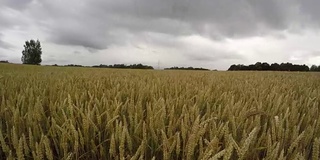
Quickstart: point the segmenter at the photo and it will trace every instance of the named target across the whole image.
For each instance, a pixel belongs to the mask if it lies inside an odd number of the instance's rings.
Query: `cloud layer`
[[[154,66],[160,61],[163,67],[177,65],[226,69],[231,63],[252,63],[256,61],[267,61],[271,62],[284,61],[309,64],[316,63],[320,64],[319,57],[320,48],[317,44],[319,40],[319,29],[320,19],[318,18],[320,1],[314,0],[299,1],[295,0],[238,0],[201,0],[197,1],[185,0],[98,0],[94,1],[84,0],[55,1],[45,0],[0,0],[0,19],[1,23],[0,30],[0,58],[5,57],[18,62],[24,41],[33,38],[42,40],[44,54],[43,63],[81,63],[85,65],[104,63],[146,63]]]

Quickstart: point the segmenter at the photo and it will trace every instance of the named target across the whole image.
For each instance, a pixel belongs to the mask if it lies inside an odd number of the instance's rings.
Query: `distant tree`
[[[272,65],[271,63],[270,69],[274,71],[280,71],[280,65],[277,63],[273,63]]]
[[[320,64],[319,66],[313,65],[312,65],[310,69],[310,71],[316,72],[320,72]]]
[[[310,71],[317,71],[318,67],[319,66],[313,65],[312,65],[310,69]]]
[[[74,64],[70,64],[66,65],[63,66],[67,67],[83,67],[85,66]]]
[[[281,63],[280,66],[281,71],[293,71],[292,63],[287,63],[289,62],[285,63]]]
[[[262,63],[261,62],[257,62],[255,65],[256,70],[262,70]]]
[[[309,66],[305,65],[303,65],[301,69],[302,71],[306,71],[306,72],[310,70]]]
[[[238,66],[234,64],[230,66],[228,70],[229,71],[233,71],[238,70],[237,67]]]
[[[265,71],[271,70],[271,68],[269,64],[265,62],[261,64],[261,69]]]
[[[274,63],[270,65],[269,64],[265,62],[261,63],[262,62],[256,62],[258,63],[248,65],[248,66],[241,64],[236,65],[234,64],[230,66],[229,71],[245,70],[264,71],[310,71],[308,70],[316,71],[318,68],[320,71],[320,67],[314,66],[310,69],[309,68],[307,65],[301,65],[289,63],[282,63],[279,65],[278,63]]]
[[[248,70],[256,70],[256,69],[255,65],[252,64],[248,66]]]
[[[107,65],[102,64],[98,65],[95,65],[91,67],[98,68],[110,68],[125,69],[155,69],[151,66],[140,64],[133,64],[131,65],[121,64]]]
[[[320,65],[319,65],[316,70],[316,71],[320,72]]]
[[[0,60],[0,63],[9,63],[9,61],[7,60]]]
[[[201,68],[187,67],[173,67],[169,68],[163,68],[166,70],[195,70],[204,71],[208,71],[210,70],[205,68]]]
[[[26,41],[24,46],[24,50],[22,52],[22,56],[21,61],[25,64],[39,65],[42,61],[41,57],[42,53],[42,50],[41,45],[39,40],[36,41],[32,39],[30,41]]]

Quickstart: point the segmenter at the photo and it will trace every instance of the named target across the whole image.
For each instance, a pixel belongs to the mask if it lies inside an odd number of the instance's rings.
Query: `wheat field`
[[[320,73],[258,72],[223,72],[201,71],[167,71],[106,69],[36,66],[0,64],[0,159],[126,159],[130,160],[141,159],[184,159],[189,160],[198,159],[202,160],[255,159],[264,159],[268,160],[281,159],[319,159],[320,143]]]

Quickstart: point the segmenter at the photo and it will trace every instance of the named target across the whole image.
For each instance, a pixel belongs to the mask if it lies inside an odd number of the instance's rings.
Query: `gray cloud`
[[[8,43],[7,43],[4,41],[0,39],[0,48],[9,49],[13,46],[12,45]]]
[[[300,4],[293,1],[286,0],[282,1],[274,0],[244,0],[240,1],[228,0],[201,0],[196,2],[192,1],[178,0],[166,0],[162,1],[156,0],[145,0],[89,1],[83,1],[79,2],[73,0],[62,3],[43,0],[38,2],[34,9],[30,12],[30,16],[37,16],[41,25],[49,30],[49,40],[57,44],[76,45],[97,49],[105,49],[111,44],[117,44],[129,39],[128,35],[135,36],[139,36],[145,32],[155,32],[179,36],[197,34],[209,37],[214,40],[222,40],[225,38],[238,38],[256,35],[265,35],[275,30],[284,30],[294,24],[296,19],[297,6],[310,6],[307,4]],[[121,35],[114,35],[120,31],[125,34]],[[317,11],[313,12],[306,12],[312,14],[317,13]]]
[[[81,52],[79,51],[74,51],[73,53],[76,55],[81,54]]]
[[[177,0],[173,1],[141,0],[129,1],[131,0],[120,0],[115,2],[95,1],[92,5],[96,8],[100,9],[100,13],[115,15],[120,16],[126,20],[126,18],[136,18],[141,19],[136,25],[142,24],[139,28],[146,30],[159,30],[165,33],[170,33],[163,29],[161,20],[166,19],[179,22],[180,23],[170,25],[170,30],[179,29],[179,31],[175,34],[190,33],[197,33],[215,36],[244,36],[253,33],[262,32],[266,29],[284,29],[288,24],[289,20],[287,16],[291,11],[291,6],[286,3],[282,3],[275,0],[266,1],[260,0],[251,1],[253,0],[236,1],[232,0],[203,0],[195,2],[191,1]],[[154,21],[160,25],[156,27],[152,25]],[[125,25],[123,27],[129,27],[131,26]],[[147,28],[142,26],[150,26]]]
[[[4,5],[13,9],[22,10],[20,9],[24,9],[34,0],[1,0],[0,4],[1,3],[5,4]]]
[[[198,61],[207,61],[214,62],[224,60],[240,60],[244,58],[240,55],[235,53],[229,52],[221,51],[215,50],[217,51],[206,51],[202,53],[196,52],[187,53],[188,59]]]
[[[296,0],[298,1],[298,5],[301,12],[302,13],[306,14],[306,16],[307,14],[309,18],[310,17],[312,21],[317,22],[319,25],[320,20],[318,16],[320,15],[320,9],[319,11],[320,1],[316,0],[306,0],[300,1]]]
[[[0,48],[7,49],[9,49],[13,47],[14,46],[8,43],[3,40],[2,39],[3,35],[4,34],[0,33]]]
[[[98,33],[90,32],[85,32],[85,33],[74,31],[74,29],[70,30],[60,30],[56,29],[58,30],[51,30],[53,31],[51,34],[49,38],[50,41],[56,44],[65,45],[78,45],[82,46],[86,48],[101,49],[106,49],[107,47],[107,35],[102,35]]]
[[[300,59],[305,60],[306,60],[314,58],[320,57],[320,51],[318,50],[316,51],[307,51],[297,52],[297,53],[292,55],[292,58],[296,60],[302,60]]]
[[[319,57],[320,55],[320,51],[319,50],[317,51],[311,52],[310,57]]]
[[[59,59],[54,57],[50,57],[45,59],[46,64],[52,65],[55,64],[64,64],[64,65],[68,64],[69,61],[64,59]]]
[[[124,58],[131,54],[136,54],[140,56],[137,60],[145,62],[154,59],[150,56],[168,58],[170,54],[176,54],[175,61],[184,60],[188,63],[227,61],[226,63],[247,61],[248,56],[264,58],[269,56],[267,46],[263,52],[253,44],[268,45],[267,42],[262,44],[252,37],[273,37],[275,42],[284,41],[290,41],[290,34],[303,34],[307,31],[317,32],[319,29],[320,1],[314,0],[210,0],[189,1],[185,0],[98,0],[93,1],[85,0],[80,1],[76,0],[61,1],[41,0],[0,0],[0,31],[17,30],[24,33],[19,38],[39,37],[48,44],[77,49],[71,49],[70,54],[80,57],[93,53],[102,57],[104,52],[119,59]],[[0,40],[0,47],[7,49],[11,47],[4,35]],[[312,53],[316,48],[309,48],[305,49],[301,47],[306,52],[311,52],[310,57],[316,57],[318,52]],[[56,58],[48,57],[50,62],[63,62],[63,57]],[[204,42],[200,39],[185,39],[196,36],[204,38]],[[246,43],[228,43],[230,39],[234,41],[241,41]],[[124,57],[116,57],[116,53],[121,51]],[[277,50],[276,43],[272,43],[273,52]],[[51,55],[59,53],[51,50]],[[111,49],[114,54],[105,51]],[[296,57],[301,57],[301,53],[297,53]],[[136,49],[135,53],[129,49]],[[289,55],[277,57],[291,57]],[[280,48],[281,52],[286,49]],[[256,54],[252,53],[256,49]],[[251,57],[251,61],[256,60]],[[205,45],[198,44],[203,42]],[[128,49],[126,52],[123,48]],[[168,52],[167,56],[164,52]],[[144,53],[148,53],[147,57]]]

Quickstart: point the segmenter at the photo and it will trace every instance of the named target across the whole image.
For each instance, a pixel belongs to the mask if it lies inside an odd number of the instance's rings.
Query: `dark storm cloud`
[[[298,41],[294,35],[300,34],[307,39],[314,36],[310,34],[319,31],[320,0],[199,0],[195,1],[189,0],[83,0],[70,0],[66,1],[60,0],[0,0],[0,32],[7,33],[0,40],[0,48],[10,48],[9,42],[13,44],[19,44],[30,37],[38,37],[45,42],[44,47],[51,47],[50,54],[62,54],[57,58],[49,58],[48,62],[63,62],[63,56],[70,53],[75,59],[91,55],[92,61],[100,60],[97,55],[109,54],[103,58],[124,59],[134,54],[140,56],[132,56],[138,61],[150,61],[157,58],[172,59],[172,64],[184,58],[189,63],[193,63],[225,61],[239,63],[249,57],[256,57],[255,59],[270,57],[269,52],[273,51],[274,59],[281,57],[290,57],[291,48],[295,46],[300,52],[296,52],[292,59],[302,59],[307,52],[310,57],[317,57],[319,52],[312,52],[320,49],[315,47],[316,37],[312,42],[292,43]],[[59,51],[52,51],[56,47],[61,47]],[[306,43],[311,45],[308,47],[304,47]],[[144,54],[151,52],[152,56]],[[94,57],[89,53],[95,53]],[[76,50],[82,53],[73,52]],[[86,63],[91,63],[87,59]]]
[[[76,33],[72,31],[70,32],[71,31],[54,30],[54,31],[50,37],[49,37],[51,41],[57,44],[64,45],[78,45],[82,46],[86,48],[102,49],[106,49],[107,47],[107,43],[104,43],[106,38],[106,35],[96,34],[88,32],[84,33]]]
[[[105,1],[103,0],[91,1],[86,0],[82,1],[69,0],[71,1],[53,1],[45,0],[32,2],[31,0],[4,0],[3,4],[13,8],[25,8],[31,5],[29,13],[37,18],[40,23],[50,31],[50,40],[58,44],[77,45],[98,49],[105,49],[108,44],[120,42],[123,38],[108,34],[118,29],[121,29],[133,34],[138,34],[141,32],[159,32],[178,36],[185,35],[198,34],[211,37],[216,40],[222,39],[226,37],[230,37],[234,38],[259,34],[266,34],[271,30],[283,30],[289,27],[298,18],[294,16],[298,14],[299,11],[315,19],[320,13],[318,7],[320,2],[315,0],[298,1],[282,0],[242,0],[238,1],[232,0],[201,0],[197,1],[175,0],[119,0],[115,1],[111,0]]]
[[[171,30],[177,29],[180,30],[174,33],[178,35],[184,33],[190,33],[191,30],[193,33],[208,34],[214,36],[244,36],[249,34],[253,34],[257,32],[262,32],[264,28],[271,29],[284,29],[287,25],[287,14],[290,13],[291,6],[279,1],[275,0],[266,1],[262,0],[257,0],[253,1],[247,0],[240,1],[228,0],[201,0],[197,1],[171,0],[160,1],[156,0],[120,0],[111,2],[97,1],[93,2],[92,6],[100,11],[100,13],[104,13],[108,15],[112,14],[124,17],[124,19],[133,17],[143,20],[136,23],[138,24],[132,23],[124,26],[131,28],[130,25],[141,25],[139,28],[143,30],[158,30],[162,32],[167,32],[163,30],[161,20],[165,19],[180,22],[171,26]],[[154,22],[158,22],[159,26],[154,26],[150,23]],[[153,26],[148,28],[147,26]]]
[[[320,1],[318,0],[300,0],[302,1],[298,1],[298,5],[300,10],[301,10],[301,12],[308,15],[308,17],[310,17],[312,21],[317,22],[319,25],[320,19],[319,20],[320,11],[319,7],[320,5]]]
[[[27,7],[28,7],[28,5],[34,0],[1,0],[0,3],[2,3],[8,7],[10,7],[10,8],[19,10],[24,9]]]
[[[22,8],[26,8],[28,3],[26,2],[25,2],[21,4],[19,2],[21,1],[15,0],[10,1],[8,0],[6,1],[0,0],[0,32],[3,32],[4,30],[17,29],[28,29],[28,28],[30,25],[24,12]],[[16,3],[17,5],[14,4]]]
[[[225,38],[233,38],[267,34],[271,31],[276,30],[283,30],[287,28],[294,22],[295,18],[296,6],[300,5],[304,8],[313,5],[304,4],[294,3],[294,1],[285,0],[281,1],[275,0],[243,0],[239,1],[231,0],[202,0],[196,1],[174,0],[129,0],[105,1],[101,0],[93,1],[54,1],[44,0],[37,2],[30,14],[39,18],[41,25],[49,30],[49,40],[57,44],[76,45],[97,49],[105,49],[111,44],[116,44],[124,41],[131,37],[125,37],[131,35],[139,37],[142,33],[149,32],[155,32],[178,36],[197,34],[208,37],[214,40],[221,40]],[[120,29],[124,35],[114,35],[111,33],[117,33]],[[319,11],[307,12],[313,15]]]

